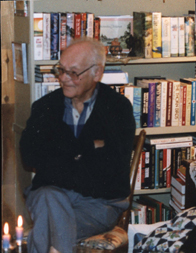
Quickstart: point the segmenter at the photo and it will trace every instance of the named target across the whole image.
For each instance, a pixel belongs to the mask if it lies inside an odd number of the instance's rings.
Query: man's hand
[[[94,146],[95,148],[99,148],[104,147],[105,143],[104,140],[94,140]]]

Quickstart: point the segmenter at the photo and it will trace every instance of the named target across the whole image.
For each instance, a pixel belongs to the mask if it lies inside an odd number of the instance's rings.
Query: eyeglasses
[[[53,66],[53,73],[58,76],[63,75],[64,73],[69,76],[72,80],[78,80],[79,76],[87,71],[96,65],[96,64],[91,65],[91,66],[78,74],[74,71],[68,71],[61,66],[60,62],[59,62]]]

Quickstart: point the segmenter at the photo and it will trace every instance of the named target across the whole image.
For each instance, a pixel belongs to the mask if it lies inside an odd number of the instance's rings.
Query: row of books
[[[133,106],[133,110],[136,122],[136,128],[155,127],[184,126],[188,126],[190,125],[195,126],[196,122],[196,79],[190,78],[180,78],[179,81],[171,79],[167,79],[163,77],[136,77],[135,85],[125,85],[124,90],[124,94],[131,102]]]
[[[195,56],[195,16],[193,15],[180,16],[180,17],[175,16],[167,17],[163,16],[161,12],[133,12],[133,22],[135,45],[135,52],[137,56],[148,58],[172,57],[185,56]]]
[[[68,46],[73,38],[79,38],[85,36],[97,39],[99,39],[100,33],[100,18],[96,18],[93,13],[75,13],[71,12],[45,13],[39,12],[41,13],[34,13],[34,60],[58,60],[62,51]]]
[[[183,160],[180,167],[178,168],[176,176],[172,176],[171,183],[172,187],[171,188],[171,194],[170,205],[178,212],[196,205],[196,160]]]
[[[183,160],[188,159],[196,159],[196,137],[192,135],[182,134],[175,134],[173,135],[168,135],[164,138],[160,138],[160,136],[147,136],[144,145],[141,156],[136,179],[135,190],[147,189],[170,188],[171,186],[171,177],[177,175],[177,170],[180,166]]]
[[[147,196],[141,195],[137,200],[132,202],[132,206],[129,224],[151,224],[162,221],[166,221],[171,219],[174,217],[175,213],[172,209],[172,208],[166,205],[159,201],[158,201],[151,197]]]

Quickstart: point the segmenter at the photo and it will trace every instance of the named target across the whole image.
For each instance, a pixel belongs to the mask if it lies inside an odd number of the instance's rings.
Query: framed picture
[[[15,80],[20,81],[26,84],[27,83],[28,83],[27,63],[27,50],[26,43],[20,43],[12,42],[12,47],[13,61],[14,79]]]

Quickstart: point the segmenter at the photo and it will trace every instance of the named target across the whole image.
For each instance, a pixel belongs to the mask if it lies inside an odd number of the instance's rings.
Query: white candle
[[[22,228],[23,224],[23,220],[21,214],[19,217],[18,215],[18,220],[16,230],[16,241],[17,245],[22,245],[23,235],[23,226]]]
[[[9,233],[9,226],[7,222],[6,222],[4,226],[4,235],[2,236],[3,242],[3,248],[4,250],[8,250],[9,249],[11,236]]]

